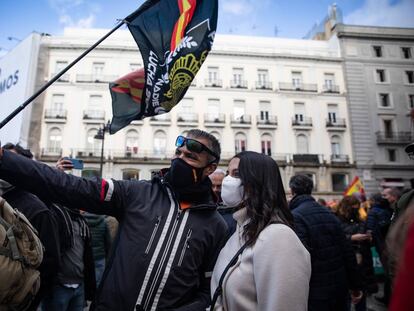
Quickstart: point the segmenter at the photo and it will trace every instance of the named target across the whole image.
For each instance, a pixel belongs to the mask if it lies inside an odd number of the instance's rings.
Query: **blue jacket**
[[[331,211],[317,203],[313,197],[309,195],[297,195],[290,202],[289,206],[294,217],[295,227],[296,232],[302,242],[309,251],[311,255],[312,272],[310,281],[309,304],[309,310],[313,310],[312,303],[315,301],[325,300],[332,301],[343,299],[347,295],[348,289],[356,290],[361,288],[361,281],[357,269],[357,265],[355,255],[350,244],[346,239],[339,221]]]
[[[385,238],[389,227],[391,222],[392,213],[392,209],[386,207],[384,208],[378,205],[373,205],[369,211],[366,224],[366,229],[372,231],[375,247],[381,256],[385,247]]]

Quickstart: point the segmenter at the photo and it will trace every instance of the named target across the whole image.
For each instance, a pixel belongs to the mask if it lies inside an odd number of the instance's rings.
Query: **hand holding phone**
[[[82,170],[84,166],[82,160],[73,158],[66,157],[59,159],[59,160],[56,165],[57,168],[63,170],[77,169]]]

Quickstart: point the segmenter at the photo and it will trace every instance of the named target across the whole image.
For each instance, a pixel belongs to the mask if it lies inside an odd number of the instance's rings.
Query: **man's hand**
[[[73,165],[71,161],[67,159],[61,158],[57,161],[56,166],[56,168],[63,171],[67,170],[71,170],[73,167]]]
[[[354,234],[351,236],[351,240],[354,241],[361,241],[370,240],[371,238],[371,236],[367,234],[356,233],[358,234]]]
[[[353,290],[349,293],[351,293],[351,300],[352,304],[356,304],[361,300],[363,296],[363,292],[361,291],[357,291]]]

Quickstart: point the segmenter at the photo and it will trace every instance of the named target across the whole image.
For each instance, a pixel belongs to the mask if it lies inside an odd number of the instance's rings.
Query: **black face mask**
[[[203,171],[205,167],[200,168],[196,168],[190,165],[186,162],[180,158],[176,158],[171,161],[171,166],[169,172],[169,180],[172,186],[179,188],[184,188],[199,184],[201,182],[202,178]]]

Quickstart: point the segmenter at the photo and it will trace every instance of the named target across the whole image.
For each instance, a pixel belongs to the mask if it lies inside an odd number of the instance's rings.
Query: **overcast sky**
[[[56,34],[61,34],[65,27],[98,28],[109,28],[113,27],[117,19],[125,17],[139,7],[143,0],[16,0],[12,1],[0,0],[0,56],[17,44],[17,40],[7,38],[11,37],[21,40],[34,31]],[[327,14],[329,5],[334,2],[331,0],[219,0],[219,19],[218,32],[248,35],[302,38],[315,23],[323,19]],[[408,27],[414,27],[414,0],[337,0],[337,5],[342,9],[345,23],[351,24]]]

